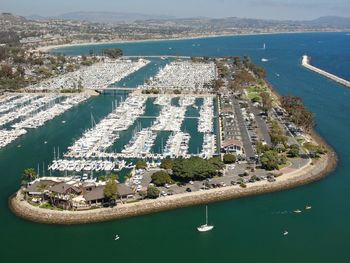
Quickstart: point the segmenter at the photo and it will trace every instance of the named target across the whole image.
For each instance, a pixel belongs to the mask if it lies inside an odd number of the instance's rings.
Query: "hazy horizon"
[[[342,16],[349,17],[350,9],[350,1],[346,0],[335,0],[331,2],[322,0],[309,0],[306,2],[302,0],[248,0],[244,1],[232,0],[179,0],[175,1],[155,0],[128,0],[128,2],[124,2],[109,0],[81,0],[71,1],[63,0],[59,1],[47,0],[16,0],[8,1],[0,0],[0,12],[10,12],[14,14],[25,16],[35,15],[46,16],[55,16],[66,13],[75,12],[104,12],[135,13],[148,15],[169,16],[180,18],[191,17],[208,17],[213,18],[236,17],[288,20],[311,20],[323,16]]]

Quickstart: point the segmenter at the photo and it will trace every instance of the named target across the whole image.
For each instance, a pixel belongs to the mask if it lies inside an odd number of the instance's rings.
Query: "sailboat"
[[[211,225],[208,225],[208,208],[206,205],[206,222],[205,224],[198,227],[197,228],[198,231],[201,232],[206,232],[210,231],[215,227]]]

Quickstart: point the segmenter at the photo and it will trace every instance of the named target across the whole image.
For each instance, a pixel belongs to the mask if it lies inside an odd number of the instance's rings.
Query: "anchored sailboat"
[[[205,224],[198,227],[197,228],[198,231],[201,232],[207,232],[213,229],[215,227],[211,225],[208,225],[208,208],[206,205],[206,222]]]

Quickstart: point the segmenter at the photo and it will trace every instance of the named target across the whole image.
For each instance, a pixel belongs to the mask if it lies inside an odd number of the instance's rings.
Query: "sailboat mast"
[[[206,205],[206,226],[208,223],[208,207]]]

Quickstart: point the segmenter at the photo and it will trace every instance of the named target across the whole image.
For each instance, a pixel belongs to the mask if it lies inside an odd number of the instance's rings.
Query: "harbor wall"
[[[350,88],[350,81],[348,81],[337,76],[311,65],[310,63],[311,59],[306,55],[304,55],[302,59],[302,66],[319,74],[322,75],[347,87]]]
[[[336,167],[337,159],[335,152],[329,147],[329,152],[314,163],[294,172],[282,176],[277,178],[276,182],[270,183],[265,181],[255,183],[252,185],[247,184],[247,188],[242,188],[239,186],[231,186],[203,191],[175,195],[154,200],[143,200],[139,202],[121,205],[113,208],[105,208],[83,211],[61,211],[44,209],[33,206],[24,200],[21,190],[9,198],[9,208],[18,216],[33,221],[41,223],[54,224],[77,224],[94,223],[119,219],[148,214],[174,209],[196,205],[206,204],[214,202],[280,191],[313,182],[322,178],[331,172]],[[322,140],[319,136],[318,141]]]

